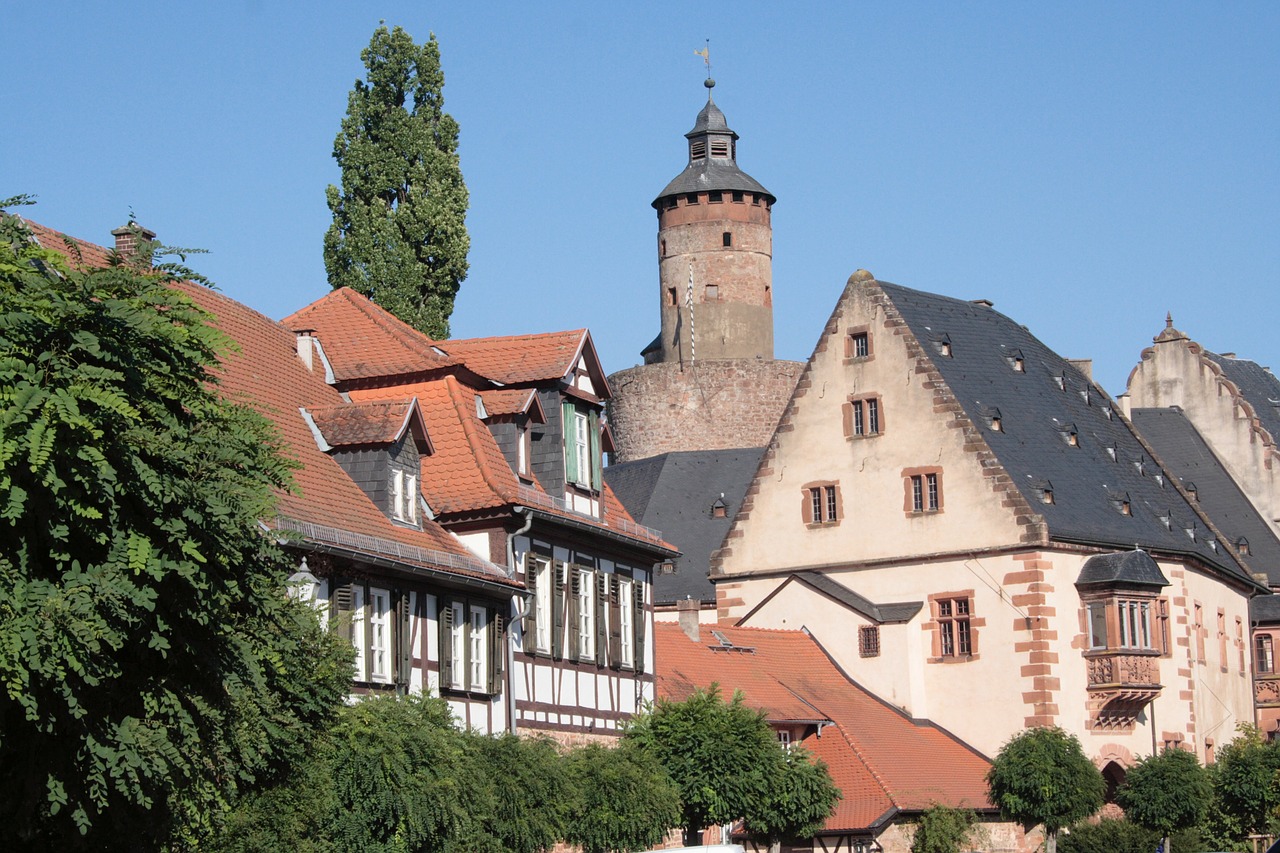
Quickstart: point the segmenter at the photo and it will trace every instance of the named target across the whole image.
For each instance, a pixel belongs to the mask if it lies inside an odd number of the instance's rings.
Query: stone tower
[[[669,452],[764,447],[797,382],[803,363],[774,360],[772,300],[772,207],[776,198],[737,166],[737,139],[710,93],[715,81],[707,79],[708,98],[687,138],[688,163],[652,203],[658,218],[660,334],[642,351],[644,364],[609,376],[614,395],[609,408],[615,447],[612,462],[628,462]]]
[[[688,165],[651,203],[657,212],[661,319],[661,334],[644,352],[645,364],[773,357],[771,208],[776,198],[736,165],[737,134],[728,127],[724,114],[710,97],[714,81],[707,79],[708,99],[688,134]]]

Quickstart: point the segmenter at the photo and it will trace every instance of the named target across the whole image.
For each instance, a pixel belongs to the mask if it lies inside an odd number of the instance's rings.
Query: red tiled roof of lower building
[[[515,384],[564,379],[574,367],[587,339],[587,329],[537,334],[452,340],[440,342],[439,346],[455,358],[465,363],[469,369],[486,378],[505,384]]]
[[[429,338],[352,289],[343,287],[335,290],[282,320],[282,325],[296,332],[316,331],[337,381],[423,373],[455,365],[458,360],[441,354]]]
[[[424,519],[421,530],[395,525],[368,497],[333,458],[320,450],[299,409],[305,407],[338,407],[345,404],[339,393],[319,374],[307,369],[297,356],[295,337],[288,329],[244,305],[203,286],[187,282],[173,285],[211,315],[212,323],[236,344],[236,349],[224,354],[220,365],[213,371],[220,393],[229,400],[254,407],[277,426],[284,453],[299,465],[293,472],[293,489],[277,494],[277,519],[262,519],[267,525],[302,533],[309,538],[363,552],[372,551],[412,565],[519,586],[494,565],[476,557],[440,526]],[[51,229],[28,223],[43,246],[65,252],[61,236]],[[80,242],[84,265],[108,255],[105,248]]]
[[[491,416],[501,416],[522,414],[532,409],[536,409],[541,412],[540,406],[538,402],[536,389],[527,388],[523,389],[509,389],[487,390],[479,392],[486,411]]]
[[[726,697],[741,689],[749,706],[764,710],[771,721],[828,720],[820,735],[809,735],[802,744],[825,762],[844,796],[825,827],[832,832],[866,828],[892,810],[920,811],[937,802],[951,807],[990,808],[984,779],[990,762],[958,739],[927,722],[910,719],[848,678],[812,637],[803,632],[700,625],[700,642],[695,643],[674,623],[655,624],[658,696],[677,701],[716,682]]]

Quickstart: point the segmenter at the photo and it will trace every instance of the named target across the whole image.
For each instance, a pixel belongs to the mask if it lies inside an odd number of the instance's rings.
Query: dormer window
[[[691,160],[703,160],[706,156],[706,144],[705,140],[696,140],[690,142],[690,156]]]
[[[1131,516],[1132,512],[1129,497],[1127,493],[1113,492],[1108,495],[1108,499],[1113,509],[1125,516]]]
[[[417,524],[417,513],[418,479],[416,474],[402,469],[393,469],[391,476],[390,490],[391,498],[391,514],[394,519],[409,524]]]
[[[599,491],[601,486],[600,426],[598,413],[574,402],[567,401],[562,404],[566,482],[588,490]]]
[[[932,340],[932,345],[939,356],[946,358],[952,357],[952,347],[950,339],[948,335],[944,333],[935,336]]]
[[[1041,503],[1048,504],[1055,504],[1053,487],[1051,482],[1047,480],[1041,480],[1034,484],[1037,493]]]
[[[1078,433],[1074,425],[1069,424],[1059,426],[1059,433],[1062,439],[1068,446],[1075,447],[1079,447]]]
[[[1236,549],[1241,556],[1250,556],[1251,552],[1248,540],[1244,537],[1239,537],[1236,542]]]
[[[1007,350],[1004,357],[1010,368],[1016,372],[1021,373],[1025,372],[1025,364],[1023,355],[1021,351],[1017,349]]]

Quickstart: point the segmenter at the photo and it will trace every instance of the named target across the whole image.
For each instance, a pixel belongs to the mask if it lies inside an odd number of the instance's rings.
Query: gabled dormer
[[[507,460],[522,482],[531,483],[534,479],[532,463],[532,430],[535,425],[546,425],[547,419],[535,389],[498,389],[477,392],[477,416],[484,421]]]
[[[395,523],[420,528],[422,516],[430,511],[421,497],[420,479],[420,457],[434,453],[417,399],[407,401],[358,403],[301,410],[321,450],[329,454],[373,502]]]

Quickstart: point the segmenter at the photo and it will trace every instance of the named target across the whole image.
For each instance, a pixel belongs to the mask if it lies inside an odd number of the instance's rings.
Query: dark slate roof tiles
[[[1096,555],[1086,560],[1076,581],[1076,585],[1115,585],[1167,587],[1169,582],[1153,559],[1146,552],[1139,550]]]
[[[1052,539],[1128,550],[1136,547],[1193,555],[1234,577],[1251,580],[1246,570],[1222,549],[1214,550],[1198,513],[1172,485],[1112,401],[1079,370],[1014,321],[988,306],[879,282],[964,409],[1033,509],[1044,516]],[[941,357],[926,342],[944,333],[950,341],[949,356]],[[991,430],[982,414],[994,406],[1001,412],[1001,430]],[[1111,496],[1122,492],[1130,497],[1130,515],[1120,512]],[[1052,502],[1048,504],[1037,482],[1052,482]]]
[[[1225,377],[1238,387],[1240,393],[1250,405],[1263,428],[1270,434],[1273,440],[1280,441],[1280,381],[1266,368],[1252,361],[1204,351],[1204,355],[1220,367]]]

